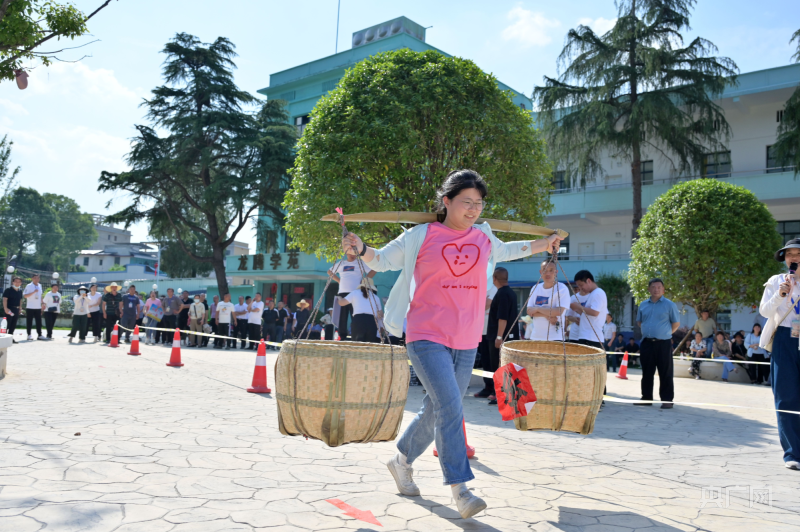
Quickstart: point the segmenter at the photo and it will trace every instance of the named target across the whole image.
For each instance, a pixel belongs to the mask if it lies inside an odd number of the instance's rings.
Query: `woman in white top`
[[[99,341],[102,333],[102,312],[100,308],[101,302],[103,297],[102,293],[98,293],[96,284],[91,284],[89,293],[87,297],[89,301],[89,325],[91,327],[95,342]]]
[[[381,301],[373,291],[376,289],[371,279],[367,278],[361,281],[357,290],[351,292],[345,297],[338,297],[338,303],[342,306],[352,305],[353,313],[353,320],[351,326],[351,336],[353,342],[380,342],[377,335],[378,329],[375,320],[383,318]]]
[[[203,332],[203,326],[205,322],[206,311],[204,306],[200,301],[199,296],[195,296],[193,302],[190,306],[188,316],[189,320],[190,330],[194,332]],[[188,337],[188,342],[187,347],[197,347],[202,337],[191,334]]]
[[[84,285],[78,288],[78,294],[72,298],[74,305],[73,312],[72,329],[68,336],[70,344],[77,333],[79,336],[79,343],[85,343],[87,333],[89,308],[88,291]]]
[[[616,336],[617,328],[616,324],[613,321],[611,314],[607,314],[605,322],[603,325],[604,343],[604,348],[610,348],[612,343]]]
[[[753,327],[751,333],[746,334],[744,344],[747,349],[747,356],[755,362],[769,362],[769,352],[760,346],[761,332],[762,329],[760,324],[756,323]],[[769,380],[770,366],[766,364],[757,364],[755,370],[755,377],[754,384],[762,384],[769,385]]]
[[[800,258],[800,239],[792,239],[774,255],[775,260],[785,263],[792,273],[776,275],[770,278],[766,283],[759,310],[762,316],[768,318],[758,346],[771,351],[772,385],[776,410],[793,411],[800,411],[800,362],[798,336],[792,333],[800,329],[800,287],[796,271]],[[778,411],[777,416],[777,423],[780,442],[784,452],[783,458],[786,467],[793,470],[800,470],[800,415]]]
[[[538,283],[532,288],[527,305],[527,313],[533,320],[527,327],[525,337],[533,340],[544,341],[563,341],[565,329],[564,315],[569,307],[571,301],[568,289],[564,284],[557,282],[557,268],[554,262],[545,261],[541,263],[540,272],[542,283]],[[532,331],[528,335],[528,330]]]

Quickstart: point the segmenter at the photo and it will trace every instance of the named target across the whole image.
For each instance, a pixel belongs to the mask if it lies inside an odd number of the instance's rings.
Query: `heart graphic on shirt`
[[[480,256],[480,248],[474,244],[465,244],[459,248],[456,244],[451,243],[446,245],[442,248],[442,255],[452,274],[456,277],[461,277],[470,271],[477,263]]]

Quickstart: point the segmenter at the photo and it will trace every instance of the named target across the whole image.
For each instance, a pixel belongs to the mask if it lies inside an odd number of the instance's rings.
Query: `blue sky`
[[[15,142],[12,164],[21,166],[20,182],[26,186],[75,198],[88,213],[106,213],[105,202],[114,198],[113,210],[126,206],[126,198],[97,193],[97,180],[102,170],[117,171],[125,170],[124,155],[128,152],[134,124],[144,122],[140,103],[161,81],[162,46],[177,32],[189,32],[208,42],[222,35],[234,41],[238,52],[236,80],[241,88],[253,92],[269,85],[269,74],[332,54],[335,47],[337,0],[254,1],[166,0],[115,0],[89,23],[92,34],[66,46],[100,40],[88,46],[62,54],[65,60],[90,55],[78,63],[58,63],[48,68],[38,66],[32,71],[28,89],[20,92],[13,83],[0,83],[0,135],[7,134]],[[493,1],[480,0],[379,2],[360,0],[342,0],[338,43],[340,51],[349,48],[352,32],[403,15],[427,27],[427,42],[448,53],[470,59],[508,85],[528,95],[544,75],[557,75],[556,61],[567,31],[582,22],[602,31],[612,25],[616,14],[613,0],[531,1]],[[796,0],[699,0],[692,18],[692,31],[687,37],[701,36],[718,45],[719,54],[733,58],[743,73],[788,64],[794,49],[788,43],[791,34],[800,27],[800,3]],[[102,0],[77,0],[76,5],[86,13],[95,9]],[[135,240],[146,240],[146,227],[133,227]],[[250,231],[238,238],[253,243],[255,235]]]

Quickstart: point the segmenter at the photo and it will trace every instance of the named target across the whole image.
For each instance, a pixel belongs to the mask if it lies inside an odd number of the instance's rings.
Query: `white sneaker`
[[[463,519],[467,519],[486,509],[487,505],[484,500],[476,496],[467,488],[466,483],[463,483],[451,486],[458,510]]]
[[[386,465],[396,482],[397,488],[400,493],[407,496],[419,496],[420,492],[419,488],[414,482],[412,477],[413,473],[413,467],[407,464],[405,457],[398,452]]]
[[[71,343],[69,344],[73,343],[74,338],[72,337],[68,337],[68,343]]]
[[[33,341],[33,337],[32,335],[28,335],[27,338],[28,341]]]
[[[47,338],[43,335],[39,335],[38,338],[38,340],[47,340]]]

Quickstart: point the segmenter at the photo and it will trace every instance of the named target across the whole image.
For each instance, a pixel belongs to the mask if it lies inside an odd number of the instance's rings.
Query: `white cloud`
[[[543,15],[517,6],[510,10],[507,17],[512,23],[502,31],[502,38],[507,41],[516,41],[526,46],[543,46],[550,43],[552,39],[547,33],[549,29],[561,27],[560,21],[553,19],[548,19]]]
[[[14,102],[10,100],[0,98],[0,108],[4,109],[10,113],[22,115],[27,115],[29,114],[25,107],[18,103]]]
[[[114,71],[102,68],[92,69],[83,62],[76,63],[56,63],[45,69],[37,69],[31,72],[31,77],[28,90],[39,95],[60,95],[74,97],[88,98],[99,102],[123,101],[138,103],[146,92],[139,88],[132,89],[125,86],[116,78]]]
[[[589,26],[596,34],[602,35],[612,29],[615,24],[617,20],[616,18],[612,19],[608,19],[601,17],[596,19],[586,18],[579,18],[578,23],[585,26]]]

